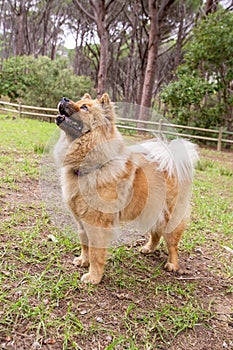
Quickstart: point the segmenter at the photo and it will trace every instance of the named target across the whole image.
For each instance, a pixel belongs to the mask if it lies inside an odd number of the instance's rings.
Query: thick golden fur
[[[159,162],[159,154],[152,159],[148,158],[148,151],[134,149],[126,146],[115,125],[113,107],[108,95],[104,94],[99,100],[92,100],[87,93],[83,99],[75,103],[69,100],[62,101],[59,107],[60,113],[67,116],[61,116],[57,123],[63,131],[55,148],[55,157],[61,168],[61,183],[64,200],[77,222],[81,245],[81,255],[73,260],[75,265],[89,267],[89,272],[82,276],[82,281],[97,284],[101,281],[103,275],[107,252],[107,248],[116,236],[121,222],[131,221],[138,228],[150,233],[149,241],[142,249],[142,253],[150,253],[155,251],[161,236],[165,239],[168,249],[168,258],[165,268],[171,271],[179,270],[178,257],[178,243],[185,228],[187,212],[187,200],[191,185],[191,170],[187,169],[180,182],[177,169],[173,169],[169,166],[165,166],[161,169]],[[71,134],[69,127],[70,117],[73,121]],[[75,130],[76,126],[75,121],[79,124],[77,135]],[[151,148],[157,147],[156,140]]]

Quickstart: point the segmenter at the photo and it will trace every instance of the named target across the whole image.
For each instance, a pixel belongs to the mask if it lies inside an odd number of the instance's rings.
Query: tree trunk
[[[208,15],[208,14],[216,12],[218,7],[219,0],[207,0],[205,4],[205,10],[204,10],[206,15]]]
[[[138,22],[139,4],[136,2],[134,5],[134,10],[132,24],[132,33],[129,48],[129,52],[127,64],[126,82],[125,91],[125,100],[126,102],[130,102],[133,88],[133,82],[132,84],[133,75],[133,71],[134,65],[133,65],[135,53],[135,45],[136,35],[138,24]]]
[[[102,30],[101,28],[100,41],[100,53],[99,66],[98,77],[97,96],[100,97],[105,92],[106,88],[107,77],[108,59],[108,34],[106,30],[104,29]]]
[[[148,57],[144,82],[143,86],[141,104],[142,108],[140,110],[139,116],[139,120],[147,120],[149,116],[147,108],[151,108],[151,102],[153,93],[153,89],[156,73],[158,55],[158,51],[161,37],[161,24],[166,14],[168,9],[176,0],[148,0],[148,4],[150,24],[149,34]]]
[[[106,7],[105,0],[89,0],[92,7],[92,11],[88,12],[81,2],[77,0],[72,0],[75,4],[90,20],[96,22],[98,36],[100,40],[100,52],[99,61],[98,74],[97,93],[98,98],[106,91],[107,73],[109,52],[109,40],[107,26],[107,21],[106,16],[110,6],[113,2],[113,0],[110,1]]]
[[[143,88],[145,77],[145,73],[143,67],[141,70],[138,86],[137,93],[137,98],[136,103],[139,105],[141,105],[142,97]]]
[[[156,5],[156,1],[152,0],[148,0],[149,8],[149,13],[150,23],[149,38],[148,53],[148,57],[145,75],[142,93],[141,104],[142,107],[150,107],[151,105],[152,94],[156,71],[158,50],[160,38],[158,18],[158,10]],[[139,120],[147,120],[147,114],[145,108],[140,108]]]
[[[128,59],[127,66],[126,80],[125,93],[125,100],[126,102],[130,102],[131,93],[130,89],[132,86],[132,80],[133,64],[133,59],[135,48],[134,34],[133,34],[131,39],[131,43],[130,43]]]
[[[101,97],[101,95],[105,92],[106,88],[107,76],[108,61],[109,55],[109,39],[108,35],[106,19],[106,15],[105,0],[96,0],[95,3],[93,1],[94,9],[94,14],[97,26],[97,31],[100,41],[100,54],[99,61],[98,78],[97,93],[97,97]]]
[[[19,9],[16,16],[16,21],[17,25],[16,30],[16,38],[15,55],[23,55],[24,43],[24,24],[25,6],[25,0],[21,0],[19,5]]]
[[[56,42],[53,42],[51,48],[51,60],[55,60],[56,58]]]
[[[176,47],[176,53],[174,66],[176,69],[180,63],[181,58],[182,54],[182,48],[183,36],[183,32],[185,9],[185,5],[184,0],[183,0],[180,5],[179,12],[180,10],[180,21],[178,33]]]
[[[141,62],[139,76],[138,82],[137,95],[136,103],[139,105],[141,104],[142,96],[143,87],[145,78],[145,71],[147,62],[148,54],[148,44],[144,51],[143,55],[140,55]]]
[[[80,75],[81,69],[80,65],[81,63],[81,56],[83,45],[84,38],[85,32],[80,24],[79,24],[76,32],[75,43],[75,55],[73,67],[74,71],[74,74],[79,75]],[[81,33],[81,40],[80,45],[78,42],[80,31]]]

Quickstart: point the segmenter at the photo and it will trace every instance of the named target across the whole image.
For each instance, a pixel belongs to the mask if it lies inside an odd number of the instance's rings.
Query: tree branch
[[[93,8],[94,8],[94,12],[97,13],[97,9],[96,4],[93,0],[90,0],[90,3]]]
[[[117,13],[113,16],[110,15],[112,14],[109,15],[106,21],[106,29],[108,29],[111,23],[115,22],[114,21],[117,17],[122,11],[125,6],[125,3],[123,3],[123,5]],[[110,22],[109,20],[110,18]]]
[[[108,12],[108,10],[112,3],[114,3],[115,0],[111,0],[106,4],[105,9],[105,11]],[[125,4],[124,3],[124,5],[125,5]]]
[[[161,21],[163,18],[166,12],[166,9],[170,7],[175,1],[176,0],[165,0],[163,1],[162,2],[162,3],[159,9],[158,14],[159,21]]]
[[[96,20],[94,16],[84,8],[80,2],[81,1],[76,0],[72,0],[72,1],[74,4],[75,5],[90,19],[95,22],[96,22]]]

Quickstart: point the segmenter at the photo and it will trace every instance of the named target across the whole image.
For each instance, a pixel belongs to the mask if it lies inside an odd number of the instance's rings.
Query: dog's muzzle
[[[55,121],[58,126],[62,124],[65,121],[66,117],[70,117],[69,116],[67,112],[67,107],[70,101],[68,98],[64,97],[63,97],[59,103],[58,105],[58,109],[60,114],[57,117]]]
[[[58,106],[58,108],[60,115],[63,115],[69,117],[69,112],[68,114],[69,109],[69,105],[70,101],[68,98],[64,97],[63,97],[60,102]]]

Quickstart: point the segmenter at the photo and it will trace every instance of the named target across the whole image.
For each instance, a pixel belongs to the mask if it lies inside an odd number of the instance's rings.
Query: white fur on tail
[[[139,149],[137,146],[131,150],[138,152],[146,154],[147,160],[158,163],[158,170],[163,171],[167,171],[169,176],[171,176],[176,173],[179,183],[192,180],[193,173],[195,164],[199,158],[197,153],[196,146],[192,143],[183,139],[176,139],[169,142],[160,140],[156,141],[150,141],[141,143]]]

